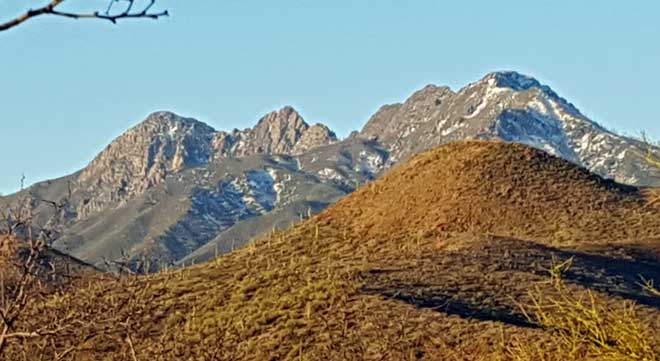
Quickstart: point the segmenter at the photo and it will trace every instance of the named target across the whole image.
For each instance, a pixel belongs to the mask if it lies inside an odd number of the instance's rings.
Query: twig
[[[130,335],[131,334],[127,332],[126,339],[127,344],[128,344],[131,355],[132,361],[138,361],[137,357],[132,340]]]
[[[110,0],[109,6],[105,13],[101,13],[98,11],[91,13],[80,13],[60,11],[55,8],[66,0],[53,0],[45,6],[35,9],[31,9],[22,15],[15,18],[4,23],[0,23],[0,31],[4,31],[19,25],[24,22],[34,17],[42,15],[51,15],[76,19],[100,19],[109,21],[115,24],[119,19],[136,18],[144,18],[157,19],[161,17],[169,16],[169,12],[166,10],[158,12],[149,12],[157,0],[151,0],[141,11],[131,12],[132,11],[135,0],[126,0],[128,4],[121,12],[114,14],[110,13],[113,3],[118,0]]]

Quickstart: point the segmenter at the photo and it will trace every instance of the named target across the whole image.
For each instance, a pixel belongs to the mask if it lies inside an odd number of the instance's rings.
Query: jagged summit
[[[288,105],[283,107],[278,110],[273,111],[262,117],[254,128],[258,128],[267,125],[275,124],[279,124],[289,126],[296,128],[305,128],[309,126],[304,120],[300,113],[293,107]]]
[[[476,83],[472,83],[470,86],[487,84],[485,86],[490,88],[494,88],[494,92],[502,91],[502,89],[509,89],[515,92],[523,92],[535,89],[541,93],[561,104],[566,110],[577,116],[583,116],[575,106],[559,95],[549,86],[542,83],[534,77],[514,71],[507,70],[503,71],[497,71],[489,73]]]
[[[144,120],[115,139],[86,167],[70,181],[76,193],[75,216],[82,220],[105,209],[120,207],[130,200],[163,183],[170,176],[187,169],[204,166],[215,160],[226,158],[244,157],[256,154],[279,154],[288,155],[299,154],[319,146],[331,144],[337,141],[335,134],[326,126],[319,124],[310,126],[293,107],[287,106],[263,116],[254,127],[230,133],[216,130],[205,123],[192,118],[183,117],[168,111],[159,111],[149,114]]]
[[[497,72],[492,72],[486,75],[480,82],[485,82],[491,85],[503,88],[509,88],[518,91],[527,90],[531,88],[541,88],[542,86],[538,80],[530,76],[519,73],[515,71],[495,71]]]
[[[440,86],[432,84],[429,84],[421,89],[415,92],[409,97],[407,101],[411,101],[422,100],[426,99],[430,97],[443,97],[448,95],[455,94],[450,87],[446,86]]]
[[[437,112],[445,103],[456,95],[449,87],[445,86],[428,85],[414,93],[403,103],[392,104],[383,106],[379,110],[365,125],[360,133],[362,137],[377,140],[388,147],[393,148],[398,147],[399,140],[406,137],[412,133],[419,129],[420,125],[428,120],[428,116]]]
[[[199,166],[207,163],[213,156],[213,142],[215,130],[206,124],[190,118],[184,118],[170,112],[157,112],[151,114],[142,122],[117,138],[86,167],[82,170],[75,182],[79,191],[85,194],[83,203],[78,211],[78,215],[83,217],[101,210],[110,205],[120,205],[153,186],[162,183],[168,175],[186,168]]]
[[[207,124],[196,119],[182,116],[170,111],[157,111],[150,114],[141,122],[125,133],[149,131],[156,135],[160,132],[164,132],[168,134],[176,133],[178,131],[189,131],[195,128],[198,130],[209,132],[215,132],[215,129]]]
[[[279,110],[269,113],[260,119],[255,127],[239,135],[238,146],[235,153],[242,156],[250,154],[259,153],[287,154],[292,152],[294,148],[305,132],[309,129],[309,125],[305,121],[301,115],[291,106],[285,106]]]
[[[648,169],[640,162],[635,160],[635,153],[643,152],[643,146],[635,140],[620,136],[608,131],[582,114],[577,108],[535,78],[513,71],[492,72],[454,93],[446,87],[430,85],[416,92],[403,103],[384,106],[371,117],[360,133],[362,138],[379,140],[389,151],[393,160],[400,161],[427,149],[453,141],[465,139],[498,139],[530,145],[584,166],[601,175],[613,178],[620,182],[632,184],[648,184],[653,181]]]
[[[278,110],[268,113],[261,118],[254,127],[240,131],[236,130],[230,134],[222,132],[218,133],[215,147],[221,156],[240,157],[256,154],[297,154],[318,146],[330,144],[337,141],[336,135],[328,127],[321,125],[309,126],[297,110],[290,106],[286,106]]]

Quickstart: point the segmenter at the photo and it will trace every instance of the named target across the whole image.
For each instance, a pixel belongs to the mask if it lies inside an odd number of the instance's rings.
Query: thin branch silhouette
[[[43,15],[50,15],[76,19],[100,19],[109,21],[116,24],[118,19],[139,18],[158,19],[162,17],[170,16],[167,10],[155,12],[151,10],[157,0],[151,0],[140,10],[134,10],[135,0],[110,0],[107,9],[103,12],[96,11],[91,13],[82,13],[62,11],[55,9],[67,0],[51,0],[48,4],[42,7],[34,9],[30,9],[22,15],[3,23],[0,23],[0,31],[4,31],[19,25],[24,22],[32,18]],[[121,2],[127,2],[121,11],[113,13],[114,4]]]

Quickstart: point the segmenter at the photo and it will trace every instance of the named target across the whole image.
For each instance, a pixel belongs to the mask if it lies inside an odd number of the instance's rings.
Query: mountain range
[[[134,262],[141,258],[151,258],[154,269],[178,266],[204,261],[242,246],[253,238],[278,228],[284,228],[322,210],[397,164],[423,151],[443,144],[466,139],[500,140],[530,145],[621,183],[640,186],[660,185],[658,171],[641,160],[650,148],[639,140],[615,134],[583,115],[575,106],[535,79],[515,72],[492,72],[457,91],[441,86],[429,85],[418,91],[402,103],[383,106],[371,117],[363,128],[340,140],[327,126],[320,124],[309,125],[295,109],[286,107],[265,115],[251,128],[229,132],[217,131],[205,123],[168,112],[156,112],[109,144],[88,166],[73,174],[57,179],[38,183],[16,194],[0,198],[0,206],[27,202],[36,216],[34,221],[58,232],[55,248],[103,268],[123,257]]]

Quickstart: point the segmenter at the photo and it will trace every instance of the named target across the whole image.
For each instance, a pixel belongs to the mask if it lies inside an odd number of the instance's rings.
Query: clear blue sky
[[[532,1],[350,0],[321,1],[317,0],[201,0],[191,1],[159,0],[158,7],[170,9],[170,19],[126,21],[116,25],[101,22],[40,17],[0,35],[0,192],[9,193],[17,189],[21,173],[25,172],[29,183],[70,173],[84,166],[115,137],[154,110],[169,110],[204,121],[219,129],[245,128],[251,125],[264,113],[287,104],[297,107],[309,122],[326,122],[342,136],[361,126],[382,104],[401,101],[428,82],[458,88],[494,70],[511,69],[533,75],[578,106],[587,115],[606,126],[633,134],[643,129],[660,138],[660,118],[658,111],[660,76],[660,0],[615,1],[597,0]],[[0,2],[0,21],[24,11],[27,4],[36,5],[45,1],[7,0]],[[79,4],[104,5],[104,1],[68,0],[68,8],[77,9]]]

